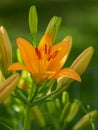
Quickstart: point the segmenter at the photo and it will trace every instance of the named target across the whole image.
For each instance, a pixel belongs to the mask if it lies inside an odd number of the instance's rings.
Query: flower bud
[[[31,6],[30,10],[29,11],[29,25],[30,31],[32,35],[33,40],[32,38],[34,46],[36,46],[35,42],[36,44],[36,35],[37,31],[38,19],[36,8],[35,6]]]
[[[89,63],[92,57],[94,51],[93,47],[89,47],[83,51],[76,59],[73,63],[70,68],[74,70],[80,75],[85,71],[88,66]],[[63,89],[59,91],[57,95],[61,93],[61,92],[66,90],[69,86],[73,80],[74,79],[66,78],[62,77],[64,78],[60,78],[56,79],[58,80],[57,86],[58,84],[58,88],[59,87],[63,85],[65,87],[61,88]]]
[[[72,37],[69,35],[67,36],[62,40],[68,42],[70,43],[70,50],[72,46]]]
[[[58,110],[61,110],[61,103],[59,98],[56,98],[55,101],[55,105]]]
[[[60,120],[61,122],[65,120],[64,119],[68,116],[70,109],[70,102],[69,102],[66,104],[65,105],[62,110],[61,117],[60,115]]]
[[[77,122],[74,126],[72,130],[78,130],[82,129],[88,125],[89,123],[90,125],[91,120],[94,120],[98,115],[98,111],[96,110],[94,110],[92,111],[87,114]]]
[[[8,75],[8,71],[7,70],[8,66],[12,63],[12,50],[10,41],[7,33],[4,27],[2,25],[0,28],[0,68],[4,76],[7,76]]]
[[[48,33],[50,36],[52,41],[54,41],[60,26],[61,22],[61,18],[56,16],[54,16],[50,21],[48,25],[45,33]]]
[[[69,98],[68,91],[67,93],[66,91],[62,93],[62,102],[63,104],[67,104],[69,102]]]
[[[94,48],[93,47],[89,47],[83,51],[76,59],[71,66],[72,69],[74,70],[80,75],[85,71],[88,66],[89,63],[92,57],[94,50]]]
[[[66,120],[67,122],[71,122],[73,120],[77,113],[80,107],[80,105],[78,101],[76,99],[71,105],[70,110],[68,116]]]
[[[17,73],[16,73],[12,75],[6,80],[1,84],[0,85],[0,102],[2,102],[9,97],[11,93],[15,88],[18,82],[19,78],[19,74]]]
[[[2,73],[0,69],[0,82],[1,84],[4,80],[5,82],[5,78]]]
[[[46,102],[47,108],[50,114],[53,114],[55,111],[55,106],[54,102],[50,101],[52,102]]]
[[[68,54],[66,56],[67,58],[66,59],[67,61],[68,56],[70,53],[72,46],[72,37],[69,35],[67,36],[63,39],[63,41],[68,42],[70,46],[69,47]]]
[[[35,107],[32,107],[32,112],[34,117],[38,123],[41,127],[45,127],[46,123],[45,125],[45,121],[44,118],[41,112],[37,106],[33,106]]]

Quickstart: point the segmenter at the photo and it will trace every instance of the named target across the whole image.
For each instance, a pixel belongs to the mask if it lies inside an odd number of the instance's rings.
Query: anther
[[[49,45],[48,54],[50,54],[51,50],[51,45],[50,47]]]
[[[47,52],[47,45],[45,43],[45,50],[44,48],[45,51],[45,55]]]
[[[56,50],[51,56],[51,58],[55,58],[58,53],[58,50]]]
[[[53,54],[48,57],[48,61],[50,61],[50,60],[55,58],[57,56],[58,52],[58,50],[56,50]]]
[[[37,49],[39,48],[35,48],[36,56],[37,54],[39,61],[41,58],[41,54],[39,50]]]

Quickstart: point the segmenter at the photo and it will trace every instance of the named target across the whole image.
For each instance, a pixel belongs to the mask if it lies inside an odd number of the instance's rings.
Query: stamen
[[[45,50],[44,48],[45,51],[45,55],[47,52],[47,45],[45,43]]]
[[[52,59],[55,58],[58,53],[58,50],[56,50],[52,55],[51,57]]]
[[[48,57],[48,61],[50,61],[50,60],[55,58],[57,56],[58,52],[58,50],[56,50],[53,54]]]
[[[48,52],[48,56],[50,54],[51,50],[51,46],[49,46]]]
[[[47,59],[49,62],[51,58],[51,57],[50,55]]]
[[[41,54],[39,50],[37,49],[39,48],[35,48],[36,56],[37,54],[39,61],[41,58]]]

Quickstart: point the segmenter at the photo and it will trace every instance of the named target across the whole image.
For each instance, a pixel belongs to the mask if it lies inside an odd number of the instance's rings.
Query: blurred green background
[[[98,8],[98,4],[97,0],[84,0],[86,1],[80,0],[75,0],[77,1],[71,0],[0,0],[0,26],[3,25],[7,30],[11,40],[13,49],[13,57],[14,61],[16,58],[16,41],[15,41],[17,37],[23,37],[30,40],[30,34],[28,24],[28,12],[31,5],[36,5],[36,6],[38,13],[39,22],[38,31],[38,42],[45,30],[49,21],[54,15],[58,16],[62,18],[62,22],[60,30],[58,34],[55,42],[57,42],[62,39],[67,35],[71,35],[73,39],[73,46],[68,60],[65,66],[69,66],[76,57],[86,48],[90,46],[93,46],[95,50],[93,57],[86,72],[82,75],[82,84],[74,82],[68,90],[72,99],[77,98],[81,100],[84,105],[90,104],[92,109],[93,108],[98,108],[98,57]],[[98,128],[98,119],[96,122],[97,130]]]

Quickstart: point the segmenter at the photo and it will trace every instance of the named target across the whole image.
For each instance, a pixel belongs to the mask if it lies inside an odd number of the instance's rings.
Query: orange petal
[[[65,41],[63,41],[53,46],[52,51],[53,52],[55,52],[57,49],[59,51],[55,58],[52,60],[51,61],[49,66],[49,70],[53,71],[57,71],[61,69],[65,63],[69,54],[71,47],[71,42]]]
[[[38,58],[36,54],[35,49],[33,46],[34,45],[32,45],[26,40],[22,38],[18,38],[17,40],[17,44],[19,48],[20,52],[26,66],[31,73],[34,73],[38,71],[38,64],[39,66],[38,62],[39,64],[38,59]]]
[[[44,34],[38,46],[38,48],[40,51],[44,51],[43,50],[46,44],[46,46],[51,46],[52,45],[52,41],[49,34],[47,33],[45,34]]]
[[[21,63],[17,62],[17,63],[12,64],[8,67],[8,71],[17,70],[27,70],[27,68],[23,65]]]
[[[51,78],[65,77],[73,79],[79,81],[81,81],[81,79],[79,75],[73,70],[69,68],[66,68],[61,70]]]

